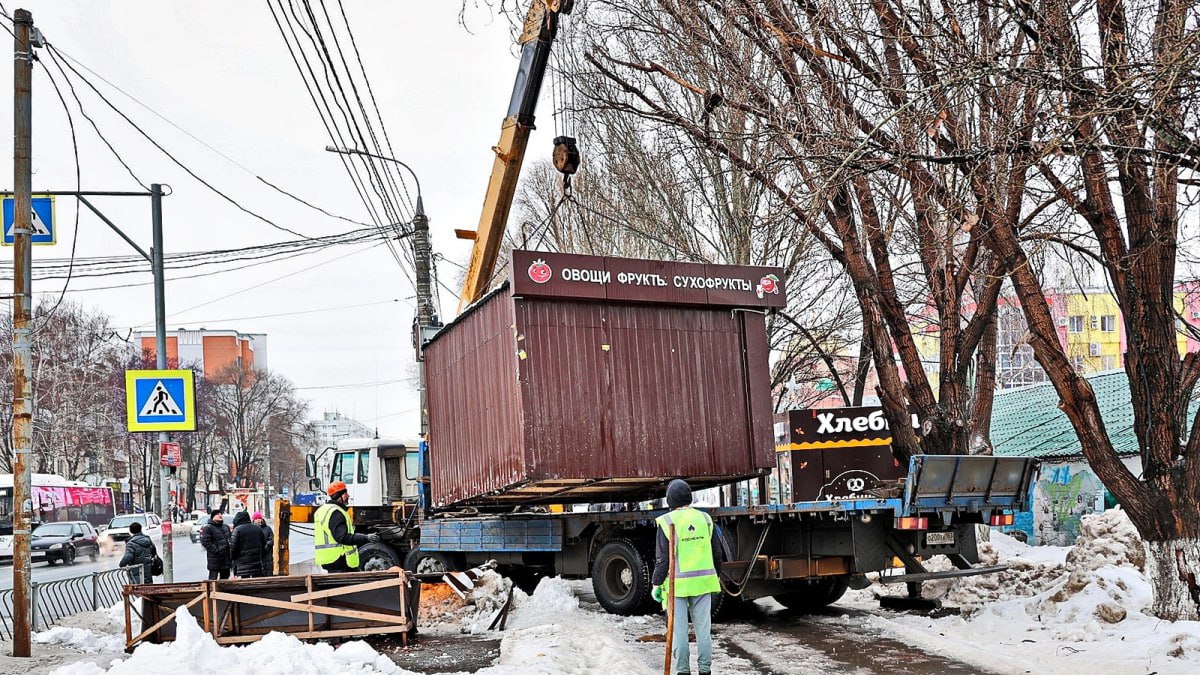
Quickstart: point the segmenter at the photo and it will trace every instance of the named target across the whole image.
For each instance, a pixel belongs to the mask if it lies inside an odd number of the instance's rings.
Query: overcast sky
[[[331,212],[364,222],[368,217],[338,157],[323,150],[331,143],[265,2],[4,1],[4,10],[28,9],[48,42],[167,119],[170,124],[85,72],[116,105],[189,168],[246,207],[306,236],[331,236],[358,227],[299,205],[256,180],[257,175]],[[417,429],[417,394],[406,381],[413,369],[409,336],[414,294],[408,277],[384,247],[341,246],[289,260],[193,279],[177,279],[200,270],[167,270],[168,329],[201,327],[268,333],[270,368],[290,378],[310,402],[313,416],[336,409],[390,435],[412,436]],[[418,172],[437,251],[449,259],[439,267],[442,281],[457,292],[459,270],[470,244],[453,239],[453,228],[474,229],[517,64],[507,18],[492,16],[486,8],[468,9],[461,25],[457,0],[382,2],[345,0],[345,9],[396,155]],[[84,109],[141,181],[167,183],[173,192],[164,202],[165,250],[169,253],[243,247],[292,238],[229,204],[176,166],[88,91],[79,90]],[[67,117],[44,68],[34,69],[33,158],[35,190],[75,190],[75,169]],[[110,315],[116,327],[151,330],[154,316],[149,268],[139,275],[72,279],[66,296]],[[73,238],[77,257],[128,255],[132,250],[88,211],[81,211],[77,234],[75,199],[63,197],[57,203],[58,246],[36,248],[34,266],[70,257]],[[76,111],[83,190],[138,190],[139,186]],[[151,247],[149,199],[98,198],[93,202],[145,248]],[[552,134],[548,89],[527,160],[546,159]],[[35,281],[35,293],[58,295],[63,281]],[[442,289],[443,316],[450,319],[456,308],[455,296]],[[0,91],[12,92],[12,67],[0,68]],[[4,94],[4,125],[12,125],[12,95]],[[41,54],[73,107],[63,78]],[[5,171],[0,186],[12,190],[12,172]],[[175,124],[218,151],[209,149],[171,125]],[[11,277],[11,248],[1,254]]]

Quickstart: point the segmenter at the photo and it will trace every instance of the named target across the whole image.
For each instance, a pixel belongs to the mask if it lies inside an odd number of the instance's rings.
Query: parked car
[[[36,527],[31,534],[31,562],[45,561],[49,566],[61,561],[66,565],[73,565],[78,555],[88,555],[91,561],[96,561],[101,553],[97,533],[91,524],[85,521],[67,521],[63,522],[44,523]]]
[[[110,520],[105,534],[113,543],[123,543],[131,537],[129,526],[136,521],[142,524],[142,532],[151,538],[157,548],[161,544],[162,536],[162,520],[154,513],[137,513],[117,516]]]
[[[192,528],[189,536],[192,543],[198,543],[202,528],[207,524],[211,517],[207,513],[199,512],[193,512],[194,518],[192,522]]]

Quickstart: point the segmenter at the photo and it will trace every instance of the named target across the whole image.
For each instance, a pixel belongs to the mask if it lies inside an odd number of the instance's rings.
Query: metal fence
[[[143,567],[138,566],[96,572],[86,575],[46,582],[31,582],[32,630],[37,631],[51,626],[64,617],[87,611],[92,611],[110,607],[122,600],[122,586],[131,583],[139,583]],[[13,589],[0,590],[0,638],[12,639]]]

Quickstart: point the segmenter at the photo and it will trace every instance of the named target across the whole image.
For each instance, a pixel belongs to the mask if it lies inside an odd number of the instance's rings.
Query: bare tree
[[[252,487],[256,481],[267,481],[266,464],[270,455],[272,441],[291,443],[287,434],[279,430],[304,426],[308,405],[296,398],[294,388],[290,381],[280,375],[266,371],[250,371],[235,361],[215,375],[213,381],[215,388],[212,405],[216,428],[228,461],[228,469],[238,487]]]
[[[1187,418],[1200,370],[1200,354],[1177,352],[1177,325],[1186,325],[1174,306],[1178,264],[1186,259],[1186,213],[1194,204],[1200,145],[1195,136],[1198,121],[1196,16],[1194,3],[1099,0],[1084,3],[1047,0],[1006,4],[1008,15],[1043,63],[1037,69],[1004,68],[1004,76],[1044,91],[1047,104],[1038,110],[1045,120],[1035,152],[1037,173],[1073,213],[1067,223],[1037,222],[1025,230],[1007,223],[990,229],[990,245],[1010,262],[1010,274],[1029,327],[1033,352],[1061,398],[1060,405],[1074,426],[1089,464],[1127,511],[1146,542],[1156,616],[1172,619],[1200,619],[1200,435],[1200,417]],[[1121,308],[1128,347],[1124,357],[1141,460],[1141,475],[1136,475],[1118,458],[1089,383],[1075,372],[1058,339],[1043,287],[1030,258],[1035,246],[1048,241],[1081,249],[1101,268]]]
[[[1018,52],[1025,37],[1015,30],[1005,31],[986,6],[958,19],[940,3],[859,2],[803,5],[770,1],[596,0],[588,4],[585,53],[591,69],[578,77],[591,105],[643,119],[682,134],[770,196],[793,237],[811,240],[851,283],[863,326],[861,344],[879,373],[878,395],[891,422],[898,453],[988,451],[989,400],[994,380],[994,311],[1007,263],[985,247],[975,187],[986,184],[997,214],[1017,220],[1026,194],[1025,159],[1011,154],[985,154],[966,177],[956,166],[958,147],[994,146],[1029,126],[1025,85],[980,74],[971,65],[993,63],[998,55]],[[937,340],[935,364],[925,363],[914,329],[929,325]],[[920,429],[909,428],[909,413],[917,413]],[[754,120],[737,126],[722,120]]]

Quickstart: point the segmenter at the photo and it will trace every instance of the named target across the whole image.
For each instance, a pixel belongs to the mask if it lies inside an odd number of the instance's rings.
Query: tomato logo
[[[770,274],[761,278],[759,283],[756,288],[756,295],[760,299],[769,294],[779,294],[779,280],[776,275]]]
[[[551,279],[553,273],[549,265],[543,259],[537,259],[528,267],[528,275],[532,281],[539,284],[543,284],[547,282]]]

